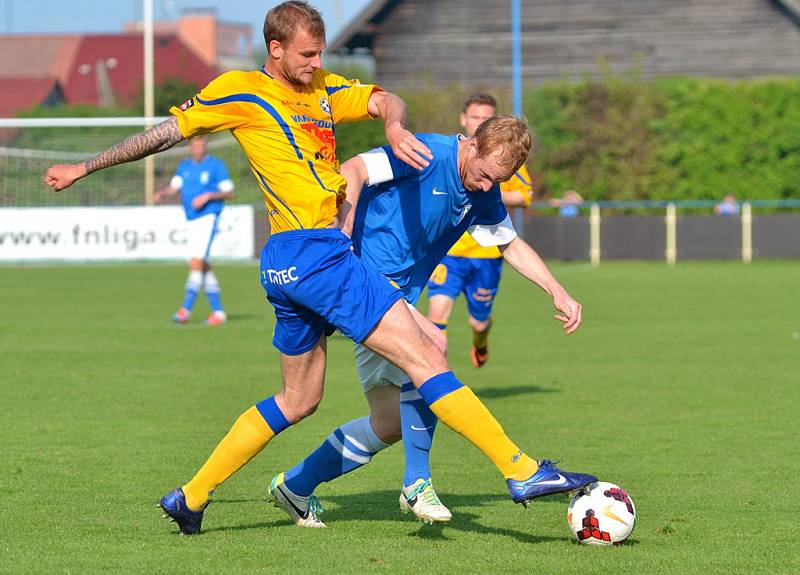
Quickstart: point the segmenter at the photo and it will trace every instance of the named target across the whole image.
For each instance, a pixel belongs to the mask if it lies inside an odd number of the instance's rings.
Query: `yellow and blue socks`
[[[221,287],[215,274],[211,269],[205,273],[204,284],[204,288],[205,294],[212,311],[217,311],[222,312],[223,308],[221,302]]]
[[[371,425],[369,416],[353,420],[337,428],[315,451],[294,467],[285,472],[284,484],[293,494],[303,497],[309,497],[320,483],[327,482],[352,471],[368,463],[376,453],[390,446],[378,438]]]
[[[437,375],[424,382],[418,390],[422,398],[436,416],[449,427],[466,438],[485,454],[496,466],[505,479],[526,480],[535,473],[538,467],[537,462],[526,455],[508,438],[498,422],[472,391],[458,380],[452,372],[448,371]]]
[[[428,406],[412,383],[408,382],[401,387],[400,400],[400,409],[402,438],[405,454],[404,486],[411,486],[419,479],[428,480],[431,476],[429,461],[433,437],[438,419]]]
[[[185,285],[185,293],[182,307],[188,311],[191,311],[197,296],[203,286],[203,272],[196,270],[189,271],[190,272]]]
[[[447,332],[448,321],[446,320],[443,320],[439,321],[432,321],[433,324],[440,330],[446,334]]]
[[[290,425],[272,396],[251,407],[238,418],[227,434],[220,442],[207,460],[191,481],[182,487],[188,507],[193,510],[199,510],[203,508],[214,490],[261,451],[273,437]]]

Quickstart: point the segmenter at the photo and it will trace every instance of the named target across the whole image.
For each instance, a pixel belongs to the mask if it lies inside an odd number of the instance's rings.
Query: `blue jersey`
[[[410,303],[416,302],[436,266],[467,229],[485,245],[501,245],[509,242],[515,235],[497,185],[487,192],[469,192],[464,187],[458,171],[457,156],[460,137],[434,134],[417,134],[418,138],[431,150],[434,159],[420,172],[395,157],[388,146],[361,155],[370,176],[370,186],[365,187],[357,204],[353,233],[354,251],[367,266],[379,272],[399,286]]]
[[[192,206],[192,200],[196,197],[207,192],[228,191],[233,189],[227,170],[221,159],[206,155],[199,163],[190,158],[180,161],[171,184],[174,188],[180,189],[182,201],[187,220],[193,220],[209,214],[216,214],[221,213],[224,201],[220,200],[213,200],[208,202],[199,210],[195,210]],[[219,185],[223,183],[222,189]]]

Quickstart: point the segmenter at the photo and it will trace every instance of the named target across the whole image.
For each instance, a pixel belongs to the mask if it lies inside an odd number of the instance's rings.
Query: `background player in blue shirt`
[[[570,317],[558,315],[569,335],[581,324],[581,306],[560,285],[533,249],[518,237],[501,198],[500,188],[485,171],[478,155],[468,153],[477,139],[433,134],[416,135],[433,152],[433,161],[420,172],[399,161],[386,146],[354,157],[341,167],[348,180],[348,200],[339,218],[346,233],[351,227],[354,250],[366,265],[383,274],[402,290],[411,312],[423,331],[443,349],[447,340],[440,330],[413,307],[425,286],[432,271],[454,243],[467,231],[483,246],[498,246],[511,266],[552,296],[557,310],[574,309]],[[336,429],[316,451],[290,470],[273,477],[269,491],[275,505],[287,512],[296,524],[306,527],[325,527],[319,516],[321,508],[312,492],[320,484],[364,465],[378,452],[403,437],[406,453],[406,471],[399,505],[426,522],[448,521],[453,517],[432,488],[428,457],[437,420],[405,373],[380,356],[356,344],[356,364],[372,415],[353,420]],[[527,127],[520,120],[505,115],[489,119],[475,136],[491,132],[501,138],[527,133]],[[572,487],[591,480],[592,476],[561,471],[545,460],[539,462],[540,468],[553,471],[545,483],[556,484],[560,473]],[[354,213],[351,208],[364,184],[369,184],[361,193]]]
[[[232,198],[234,186],[222,160],[207,154],[207,144],[205,136],[191,138],[189,145],[190,157],[180,162],[169,185],[154,195],[157,204],[165,197],[180,193],[187,221],[187,241],[190,269],[183,304],[172,317],[173,321],[184,325],[189,321],[193,305],[200,290],[204,289],[212,311],[205,323],[209,325],[223,324],[227,319],[220,300],[221,287],[210,265],[210,250],[217,231],[218,220],[223,208],[224,201]]]

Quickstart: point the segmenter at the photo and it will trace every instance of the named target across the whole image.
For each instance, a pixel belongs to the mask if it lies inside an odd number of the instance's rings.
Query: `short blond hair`
[[[519,170],[527,159],[533,145],[533,136],[526,122],[515,116],[501,115],[488,118],[478,127],[473,136],[477,146],[477,154],[479,158],[487,157],[499,150],[500,152],[497,158],[499,164],[510,169],[510,175]]]
[[[290,42],[298,30],[304,30],[312,37],[325,40],[325,25],[321,13],[305,1],[297,0],[290,0],[282,3],[268,11],[264,24],[263,32],[267,50],[272,40],[282,43]]]

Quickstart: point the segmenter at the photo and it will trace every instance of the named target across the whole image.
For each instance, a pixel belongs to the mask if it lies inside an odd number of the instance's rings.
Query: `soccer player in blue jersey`
[[[348,206],[360,195],[354,215],[347,214],[342,227],[348,231],[351,225],[354,250],[366,265],[381,273],[398,285],[420,328],[443,347],[447,344],[439,329],[413,308],[435,266],[465,231],[481,246],[495,246],[517,271],[551,295],[558,310],[570,306],[578,311],[570,318],[559,315],[567,334],[573,333],[581,324],[581,307],[556,280],[534,250],[516,234],[496,182],[515,173],[530,148],[531,138],[524,121],[508,116],[495,116],[485,121],[470,139],[432,134],[418,134],[418,138],[433,152],[433,160],[421,173],[400,162],[386,146],[352,158],[341,168],[348,181]],[[285,511],[298,526],[325,527],[319,516],[322,509],[312,491],[320,484],[365,465],[378,452],[402,437],[407,458],[400,507],[427,522],[446,522],[453,518],[432,487],[429,454],[437,419],[424,400],[424,388],[417,391],[406,373],[363,346],[356,344],[356,364],[371,414],[339,426],[320,447],[297,465],[272,479],[269,491],[274,504]],[[540,470],[551,469],[541,488],[578,487],[593,476],[558,471],[549,462],[539,461]],[[485,148],[510,156],[513,160],[487,163],[480,161],[487,155],[476,151]]]
[[[428,318],[445,333],[455,301],[462,292],[466,299],[469,323],[472,328],[472,346],[469,354],[475,368],[480,368],[489,360],[489,333],[492,326],[491,312],[499,287],[503,266],[503,256],[495,246],[481,246],[468,234],[464,234],[450,250],[434,271],[428,284]],[[473,94],[465,101],[460,118],[460,122],[465,134],[470,137],[480,124],[497,113],[497,101],[489,94],[478,92]],[[530,175],[524,165],[508,180],[500,185],[501,195],[506,207],[528,207],[532,201],[532,187]]]
[[[196,136],[189,141],[190,157],[180,162],[169,185],[155,194],[154,199],[157,204],[164,198],[180,193],[187,222],[187,244],[189,256],[189,275],[186,283],[183,304],[171,318],[177,323],[184,324],[189,321],[193,305],[200,290],[204,290],[212,311],[205,322],[209,325],[221,325],[227,320],[221,301],[221,290],[219,282],[210,264],[210,252],[218,227],[218,222],[225,201],[233,197],[234,185],[222,160],[207,154],[207,144],[205,136]]]
[[[57,192],[95,171],[165,150],[186,138],[229,129],[246,153],[252,171],[262,191],[270,219],[271,235],[261,254],[261,281],[276,315],[273,345],[280,351],[282,389],[245,409],[190,481],[162,497],[159,504],[185,535],[199,533],[206,508],[215,489],[259,453],[278,434],[315,412],[324,391],[328,336],[336,329],[404,370],[433,414],[485,453],[506,480],[512,499],[521,503],[555,490],[565,491],[594,478],[564,473],[526,455],[507,435],[476,395],[450,372],[445,355],[422,330],[403,300],[403,294],[387,277],[367,267],[352,251],[352,242],[337,226],[339,207],[346,197],[347,182],[340,172],[335,149],[334,125],[381,117],[393,155],[417,171],[429,166],[430,150],[406,128],[406,108],[402,100],[378,87],[344,79],[321,68],[321,55],[326,45],[324,23],[319,12],[302,0],[288,0],[269,10],[264,28],[268,59],[261,70],[225,72],[182,105],[169,110],[173,117],[143,133],[134,135],[83,163],[51,166],[43,181]],[[501,147],[472,147],[467,151],[479,157],[464,184],[489,186],[510,176],[504,166],[523,162],[506,158]],[[568,326],[579,320],[580,308],[573,299],[556,296],[555,302]],[[180,405],[175,413],[192,418]]]

